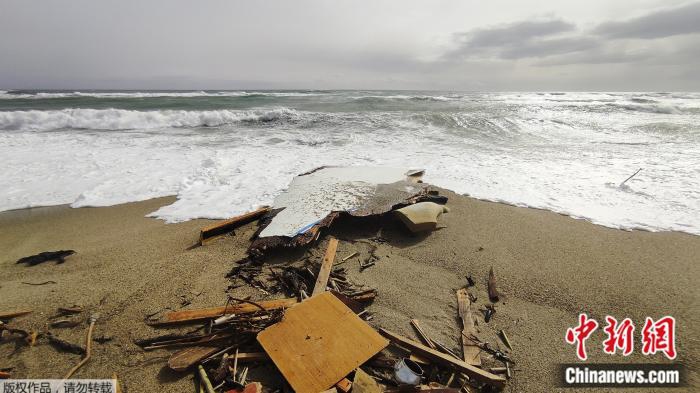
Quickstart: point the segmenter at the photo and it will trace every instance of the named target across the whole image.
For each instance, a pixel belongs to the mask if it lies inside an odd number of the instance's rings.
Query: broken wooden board
[[[31,310],[20,310],[18,311],[4,312],[0,312],[0,320],[12,319],[13,318],[26,315],[32,312]]]
[[[335,237],[330,237],[327,249],[324,257],[313,289],[312,296],[319,294],[326,291],[327,284],[329,279],[338,245],[338,241]]]
[[[502,377],[483,370],[465,362],[457,359],[451,356],[432,349],[419,343],[384,329],[380,329],[381,333],[395,343],[405,347],[415,353],[432,361],[455,369],[478,381],[497,387],[504,387],[506,379]]]
[[[481,360],[480,355],[481,349],[476,344],[471,337],[475,334],[475,327],[473,317],[471,311],[471,302],[469,298],[467,290],[463,288],[457,291],[457,296],[459,315],[462,321],[463,330],[461,334],[462,338],[463,359],[468,363],[477,366],[481,366]]]
[[[197,347],[193,347],[181,350],[171,355],[168,361],[168,366],[175,371],[184,371],[191,367],[202,360],[222,349],[224,347],[210,346],[199,346]]]
[[[388,341],[369,326],[330,292],[324,292],[300,303],[286,312],[282,320],[259,333],[257,339],[286,379],[297,393],[316,393],[329,389],[353,370],[379,352],[388,345]]]
[[[238,227],[256,220],[271,211],[271,208],[266,206],[251,212],[226,220],[214,224],[204,228],[200,231],[199,245],[204,245],[217,239],[232,231]]]
[[[231,305],[211,308],[178,311],[166,313],[162,319],[157,321],[149,321],[148,324],[154,326],[190,322],[197,322],[209,319],[217,318],[229,314],[242,314],[260,311],[260,308],[253,304],[247,303],[240,303]],[[266,310],[272,310],[291,307],[298,302],[296,298],[289,298],[285,299],[279,299],[256,302]]]

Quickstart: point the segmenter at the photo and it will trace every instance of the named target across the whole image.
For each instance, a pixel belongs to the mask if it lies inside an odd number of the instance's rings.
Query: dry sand
[[[573,347],[564,343],[565,330],[576,323],[578,313],[585,312],[600,322],[608,315],[621,319],[629,316],[637,325],[636,353],[629,357],[603,355],[601,330],[587,343],[591,362],[665,362],[663,355],[640,356],[639,334],[645,317],[675,316],[677,323],[677,361],[686,365],[690,387],[673,392],[700,390],[698,374],[700,323],[697,280],[699,276],[700,237],[679,233],[628,232],[601,227],[554,213],[475,200],[445,191],[452,211],[440,218],[445,227],[426,236],[410,236],[398,221],[346,223],[330,231],[341,240],[338,258],[359,250],[365,256],[370,246],[365,242],[348,242],[381,236],[387,243],[378,243],[376,265],[360,272],[356,259],[346,263],[352,280],[378,289],[379,296],[369,310],[374,314],[373,324],[415,337],[408,320],[417,317],[429,335],[456,351],[460,350],[455,290],[466,284],[465,276],[470,273],[478,283],[470,290],[478,296],[477,309],[488,303],[485,284],[489,268],[493,266],[502,297],[493,320],[487,325],[477,311],[481,338],[504,348],[493,333],[504,328],[514,346],[515,375],[505,390],[516,392],[547,392],[557,390],[556,364],[577,361]],[[189,251],[206,219],[168,225],[143,216],[175,199],[163,198],[112,207],[72,209],[65,206],[31,209],[0,213],[0,311],[30,308],[35,312],[12,322],[15,327],[44,330],[56,308],[78,304],[88,309],[83,318],[99,312],[95,336],[111,336],[114,340],[93,346],[93,359],[75,375],[79,378],[109,378],[115,372],[131,392],[192,392],[192,373],[176,374],[165,367],[170,350],[143,352],[132,340],[165,333],[142,323],[146,315],[172,310],[223,305],[229,281],[224,276],[247,248],[255,223],[239,229],[235,235]],[[79,360],[79,356],[60,353],[42,342],[33,348],[0,343],[0,369],[12,367],[14,377],[59,378]],[[47,263],[31,267],[14,264],[18,258],[43,251],[69,248],[78,251],[63,264]],[[51,331],[61,338],[82,344],[86,325]],[[231,294],[262,299],[263,295],[252,288],[238,288]],[[308,252],[320,261],[326,244],[323,240]],[[303,253],[289,253],[269,263],[292,261]],[[28,285],[52,280],[56,284]],[[272,372],[263,367],[258,373]]]

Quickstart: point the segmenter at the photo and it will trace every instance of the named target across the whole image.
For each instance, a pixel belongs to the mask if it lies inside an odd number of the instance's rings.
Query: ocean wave
[[[461,96],[423,95],[365,95],[361,96],[353,97],[354,100],[359,101],[375,102],[390,101],[433,101],[440,102],[453,101],[462,98]]]
[[[186,98],[209,97],[255,97],[259,96],[276,97],[305,97],[330,94],[321,92],[283,91],[192,91],[134,92],[119,91],[109,92],[82,92],[78,91],[68,92],[44,92],[22,91],[12,91],[0,90],[0,99],[50,99],[73,98],[85,97],[94,98],[113,98],[122,99],[139,98]]]
[[[194,127],[214,127],[243,122],[247,123],[285,121],[292,122],[300,119],[302,115],[297,111],[286,108],[267,110],[240,111],[228,110],[192,111],[177,110],[141,111],[114,109],[72,109],[41,111],[37,110],[0,112],[0,130],[25,131],[48,131],[66,129],[118,130],[151,129]]]
[[[673,105],[655,104],[621,104],[615,103],[613,104],[608,104],[614,107],[630,111],[641,112],[653,113],[664,114],[679,114],[683,111],[678,107]]]

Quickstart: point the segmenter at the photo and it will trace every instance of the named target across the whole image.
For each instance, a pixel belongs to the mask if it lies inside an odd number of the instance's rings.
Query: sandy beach
[[[575,325],[580,311],[602,322],[606,315],[634,320],[640,331],[645,317],[675,316],[678,362],[686,365],[689,388],[672,391],[694,391],[700,386],[697,370],[700,363],[700,317],[698,313],[700,237],[683,233],[628,231],[607,228],[546,211],[482,201],[445,191],[451,212],[441,217],[441,228],[425,236],[410,236],[397,220],[333,227],[328,233],[340,239],[338,256],[367,252],[366,243],[349,241],[381,236],[387,242],[377,244],[377,264],[361,272],[356,262],[346,264],[351,280],[377,289],[379,294],[369,309],[375,316],[371,323],[416,338],[408,320],[418,318],[430,335],[459,353],[459,329],[455,291],[466,285],[465,276],[472,275],[479,308],[488,302],[485,282],[490,267],[494,269],[502,296],[493,319],[487,325],[478,311],[479,331],[488,342],[499,342],[493,332],[505,329],[513,345],[512,357],[516,362],[514,378],[507,383],[506,392],[548,392],[556,390],[557,364],[577,361],[574,348],[563,341],[566,329]],[[167,333],[144,325],[144,317],[165,311],[224,305],[229,282],[225,275],[244,254],[257,224],[249,224],[227,237],[203,247],[187,249],[198,240],[199,229],[213,221],[196,220],[170,225],[144,215],[175,201],[170,197],[108,207],[71,209],[68,205],[0,212],[0,311],[31,308],[32,314],[12,320],[15,327],[45,331],[57,307],[84,306],[83,320],[93,313],[99,314],[94,336],[112,337],[111,341],[93,345],[93,358],[75,376],[79,378],[110,378],[115,372],[130,392],[193,392],[192,373],[176,374],[165,366],[170,350],[142,351],[132,340]],[[34,348],[4,342],[0,346],[0,369],[9,368],[15,378],[59,378],[81,359],[78,355],[60,353],[40,339]],[[603,354],[600,331],[588,343],[590,362],[668,362],[663,355],[641,356],[638,343],[631,358]],[[16,260],[45,250],[76,249],[64,264],[45,263],[37,266],[15,265]],[[58,337],[83,345],[86,324],[77,327],[51,330]],[[236,288],[230,294],[265,299],[264,294],[251,288]],[[307,252],[321,260],[327,239],[323,237]],[[270,263],[290,262],[304,253],[290,252]],[[262,366],[255,371],[259,375],[273,372]]]

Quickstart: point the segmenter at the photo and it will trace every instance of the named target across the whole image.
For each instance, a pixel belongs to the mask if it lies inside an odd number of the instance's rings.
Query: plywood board
[[[387,346],[389,342],[363,321],[350,309],[328,291],[306,300],[286,311],[283,320],[259,333],[257,337],[259,342],[289,383],[297,393],[316,393],[329,389],[348,374]]]

